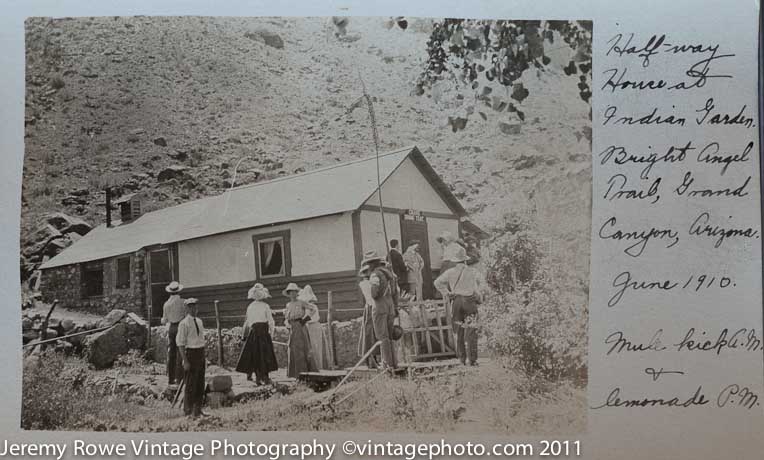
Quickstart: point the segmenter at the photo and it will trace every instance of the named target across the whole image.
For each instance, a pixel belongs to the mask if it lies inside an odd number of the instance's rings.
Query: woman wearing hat
[[[290,329],[290,334],[288,346],[288,357],[287,376],[293,378],[298,378],[301,372],[310,372],[318,370],[313,357],[309,335],[306,325],[311,319],[311,315],[314,311],[315,307],[308,303],[298,299],[300,288],[294,283],[289,283],[282,293],[290,299],[285,308],[285,319],[287,324]]]
[[[316,364],[319,368],[323,367],[324,359],[324,329],[320,322],[320,316],[318,308],[316,304],[318,300],[310,285],[305,285],[298,295],[298,299],[309,304],[313,310],[310,314],[310,319],[306,325],[311,343],[312,353]]]
[[[269,372],[276,371],[278,366],[270,333],[275,329],[275,324],[270,307],[264,300],[271,297],[267,288],[257,282],[248,292],[248,298],[254,301],[247,307],[246,319],[244,325],[244,336],[246,340],[236,367],[236,371],[247,374],[247,380],[252,381],[252,372],[256,373],[256,385],[270,384]]]
[[[413,287],[417,301],[423,301],[423,280],[422,271],[424,267],[424,261],[419,252],[419,241],[412,241],[403,255],[403,259],[406,265],[409,286]]]

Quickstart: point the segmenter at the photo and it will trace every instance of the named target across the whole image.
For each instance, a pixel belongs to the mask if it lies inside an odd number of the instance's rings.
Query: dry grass
[[[117,424],[119,430],[164,432],[177,431],[307,431],[457,433],[468,434],[574,434],[584,432],[586,424],[585,390],[566,383],[553,384],[529,380],[492,362],[462,375],[423,380],[379,379],[331,410],[314,404],[317,394],[303,387],[288,396],[279,396],[263,401],[253,401],[228,408],[208,411],[211,417],[197,421],[181,417],[178,409],[171,410],[168,406],[154,408],[150,411],[142,410],[129,419]],[[354,389],[349,385],[342,395]]]

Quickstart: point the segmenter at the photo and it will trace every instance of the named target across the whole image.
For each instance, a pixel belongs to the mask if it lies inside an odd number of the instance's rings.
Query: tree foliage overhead
[[[529,90],[523,85],[522,78],[530,70],[535,70],[537,75],[547,71],[552,61],[545,50],[566,47],[572,50],[572,57],[563,71],[571,80],[571,84],[577,84],[580,98],[588,103],[591,97],[592,23],[588,21],[537,21],[456,19],[435,20],[427,45],[428,58],[425,67],[416,82],[415,93],[419,96],[433,93],[440,82],[451,82],[458,92],[457,98],[468,104],[464,117],[448,117],[454,132],[464,128],[468,118],[476,112],[486,121],[489,112],[513,114],[522,121],[526,118],[521,105],[529,94]],[[467,98],[469,92],[473,98]]]

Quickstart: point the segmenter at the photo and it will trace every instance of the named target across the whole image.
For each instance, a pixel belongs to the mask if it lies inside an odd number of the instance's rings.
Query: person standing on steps
[[[389,241],[390,247],[390,251],[388,255],[388,259],[393,272],[397,279],[398,286],[401,292],[407,291],[410,289],[408,285],[407,268],[399,248],[399,242],[396,238]]]
[[[466,264],[470,259],[465,248],[461,247],[451,257],[451,261],[454,265],[443,273],[435,280],[434,285],[443,296],[443,298],[452,302],[452,323],[456,333],[457,353],[460,361],[464,364],[477,365],[477,332],[478,306],[482,301],[482,295],[478,272],[473,266]]]
[[[183,364],[185,388],[184,393],[184,414],[196,418],[204,415],[201,409],[204,401],[206,361],[205,352],[204,326],[202,321],[198,316],[197,298],[190,298],[184,301],[187,309],[187,316],[179,323],[176,341]]]
[[[179,324],[186,315],[186,308],[183,300],[180,296],[184,286],[176,281],[172,281],[165,289],[170,295],[169,299],[163,304],[163,315],[161,319],[161,324],[168,324],[168,345],[167,372],[169,385],[177,384],[182,376],[182,364],[178,357],[178,349],[176,343],[176,338]]]
[[[423,277],[422,272],[425,265],[423,258],[419,253],[419,242],[414,239],[408,247],[403,255],[404,262],[407,268],[407,272],[409,287],[414,293],[417,301],[423,301]]]

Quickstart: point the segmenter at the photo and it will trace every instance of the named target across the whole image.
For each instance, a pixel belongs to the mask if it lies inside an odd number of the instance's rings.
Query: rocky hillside
[[[528,72],[524,84],[531,94],[523,103],[526,121],[513,120],[509,130],[503,117],[471,118],[464,131],[452,132],[447,117],[459,110],[447,94],[413,96],[413,83],[425,63],[429,21],[411,20],[407,29],[388,28],[382,18],[351,18],[342,36],[330,19],[158,18],[30,19],[27,23],[27,100],[22,205],[22,265],[27,264],[34,233],[45,215],[60,211],[96,226],[104,221],[103,187],[110,183],[123,191],[146,190],[151,210],[218,193],[230,185],[234,166],[241,158],[236,185],[370,155],[374,152],[368,112],[352,105],[362,94],[361,77],[373,99],[382,151],[416,143],[473,215],[473,220],[488,229],[500,225],[508,212],[530,213],[544,228],[551,245],[587,279],[590,214],[591,148],[590,106],[579,98],[575,77],[566,77],[562,69],[571,54],[563,45],[549,52],[553,62],[546,72]]]

